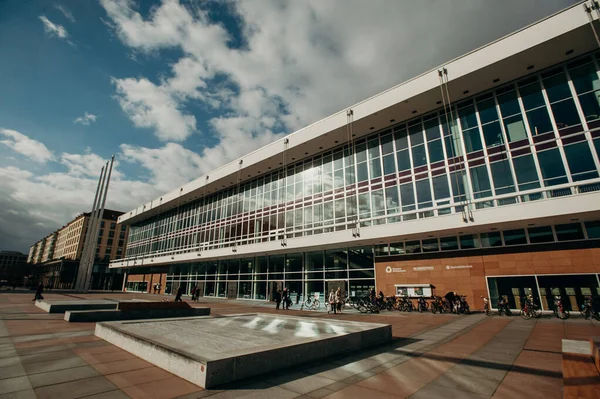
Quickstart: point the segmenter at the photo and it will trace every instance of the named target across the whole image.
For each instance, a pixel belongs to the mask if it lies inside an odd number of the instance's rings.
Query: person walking
[[[336,313],[336,305],[335,301],[336,295],[334,289],[332,288],[329,294],[329,296],[328,301],[330,306],[330,310],[328,312],[329,314],[332,310],[335,315]]]
[[[280,308],[281,300],[282,294],[281,296],[281,291],[276,291],[274,294],[274,299],[276,303],[276,310],[279,310]]]
[[[192,286],[191,295],[191,300],[194,301],[195,301],[196,297],[196,291],[197,287],[195,285],[193,288]]]
[[[283,307],[284,310],[288,310],[289,308],[289,301],[288,303],[289,297],[289,292],[287,288],[288,287],[284,287],[282,295]]]
[[[195,301],[197,302],[199,301],[199,297],[200,293],[199,287],[197,284],[195,287]]]
[[[42,295],[42,293],[44,289],[43,283],[40,282],[38,285],[34,298],[32,301],[42,300],[44,299]]]
[[[341,314],[342,312],[342,306],[341,289],[342,288],[338,287],[335,294],[335,305],[337,309],[337,312]]]
[[[178,288],[174,302],[183,302],[181,298],[183,294],[184,290],[182,285],[181,284]]]

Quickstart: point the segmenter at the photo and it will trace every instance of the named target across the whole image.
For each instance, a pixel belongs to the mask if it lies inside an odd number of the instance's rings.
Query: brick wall
[[[487,296],[486,276],[509,275],[596,273],[600,270],[600,248],[589,248],[587,249],[578,249],[472,256],[419,260],[385,261],[376,261],[376,280],[377,290],[383,291],[386,296],[395,294],[395,284],[431,284],[435,286],[434,294],[442,296],[449,291],[454,291],[466,296],[471,304],[475,298],[476,305],[480,300],[480,296]]]
[[[147,282],[148,292],[152,293],[154,292],[153,288],[155,284],[160,283],[161,285],[161,292],[163,294],[166,283],[166,273],[158,273],[154,274],[129,274],[127,277],[127,282]]]

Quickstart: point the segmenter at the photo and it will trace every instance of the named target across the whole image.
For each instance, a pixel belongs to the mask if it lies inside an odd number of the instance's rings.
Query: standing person
[[[276,310],[279,310],[280,308],[282,294],[281,296],[281,290],[280,292],[279,290],[275,292],[274,297],[276,304]]]
[[[42,300],[44,299],[42,295],[43,290],[44,288],[43,283],[40,282],[37,288],[34,299],[31,301]]]
[[[160,294],[161,286],[161,285],[159,282],[157,285],[157,293]]]
[[[376,298],[375,289],[376,288],[372,287],[369,293],[369,298],[372,304],[373,303],[374,303]]]
[[[195,285],[193,288],[192,286],[191,295],[191,300],[194,301],[195,301],[196,297],[196,291],[197,287]]]
[[[333,311],[334,314],[336,314],[336,305],[335,301],[336,295],[333,288],[332,288],[329,294],[328,303],[329,301],[330,306],[330,310],[329,312]]]
[[[182,302],[182,300],[181,298],[183,294],[183,287],[181,284],[178,288],[176,295],[175,302]]]
[[[342,312],[341,306],[342,308],[341,288],[339,286],[335,294],[335,305],[339,314],[343,313]]]
[[[289,297],[289,293],[287,287],[284,287],[282,295],[283,307],[284,310],[288,310],[289,308],[289,302],[288,304]]]
[[[454,303],[455,297],[454,292],[448,292],[445,296],[446,303],[450,312],[454,311],[453,310]]]
[[[199,299],[200,289],[199,291],[199,287],[197,284],[195,287],[195,296],[196,294],[195,299],[197,303]]]

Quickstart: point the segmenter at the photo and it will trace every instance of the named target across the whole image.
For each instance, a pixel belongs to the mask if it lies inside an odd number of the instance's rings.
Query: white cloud
[[[484,1],[468,0],[459,3],[444,1],[401,2],[349,0],[324,2],[320,0],[282,3],[276,0],[253,2],[229,2],[226,6],[240,26],[241,38],[232,36],[222,24],[212,21],[203,8],[212,3],[185,3],[175,0],[164,0],[143,17],[132,0],[101,0],[114,31],[121,41],[136,52],[156,54],[165,49],[181,51],[182,55],[170,68],[165,77],[154,83],[145,78],[114,78],[118,101],[135,126],[153,129],[161,140],[181,141],[197,130],[196,121],[187,107],[199,103],[219,115],[207,124],[216,131],[219,144],[202,152],[207,164],[218,166],[275,138],[280,133],[296,130],[414,76],[443,62],[469,51],[570,4],[573,0],[547,0],[543,6],[518,0],[506,0],[501,8],[490,7]],[[233,45],[241,39],[241,46]]]
[[[91,207],[101,169],[107,161],[87,147],[82,154],[63,153],[56,159],[58,168],[63,170],[36,174],[25,169],[12,166],[0,167],[0,250],[7,249],[26,251],[31,244],[60,227],[79,213],[89,211]],[[202,161],[199,156],[177,144],[171,143],[162,148],[156,149],[124,145],[116,158],[113,168],[106,208],[126,211],[177,186],[198,176]],[[137,166],[147,173],[145,179],[133,179],[124,177],[119,160],[124,160]],[[1,133],[10,137],[16,137],[19,143],[35,141],[13,130],[3,129]],[[44,148],[44,144],[36,142]]]
[[[15,130],[5,129],[0,128],[0,135],[7,137],[9,140],[0,140],[0,144],[4,144],[18,153],[30,158],[39,163],[44,163],[53,159],[53,156],[50,150],[42,143],[36,140],[31,139],[25,135]]]
[[[77,123],[87,126],[96,121],[97,117],[96,115],[86,112],[85,112],[83,116],[78,117],[72,122]]]
[[[204,164],[202,157],[176,143],[167,143],[164,147],[154,149],[125,144],[120,145],[121,152],[124,161],[139,164],[151,173],[149,181],[161,193],[169,191],[177,186],[188,182],[198,177],[203,173],[208,171],[209,166]]]
[[[46,16],[42,15],[38,17],[43,23],[45,32],[51,36],[56,35],[61,39],[68,40],[69,35],[66,29],[61,25],[52,23]]]
[[[73,23],[76,22],[76,21],[72,13],[68,8],[64,6],[59,4],[55,4],[54,7],[62,13],[69,21]]]
[[[98,155],[91,152],[88,147],[86,149],[84,154],[75,154],[65,153],[61,154],[60,160],[59,162],[67,167],[69,175],[80,177],[84,177],[99,178],[100,172],[105,165],[107,161]],[[117,159],[114,163],[113,170],[111,178],[121,178],[122,174],[118,170],[119,163]]]
[[[132,121],[136,127],[153,128],[158,138],[165,141],[169,140],[180,141],[185,139],[196,130],[196,121],[195,116],[182,113],[180,103],[162,86],[158,86],[146,79],[126,78],[128,79],[112,79],[117,91],[116,97],[122,109]]]

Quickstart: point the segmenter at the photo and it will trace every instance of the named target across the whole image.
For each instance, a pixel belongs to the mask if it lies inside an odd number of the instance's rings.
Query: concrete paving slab
[[[32,387],[35,388],[62,383],[86,379],[98,376],[99,374],[95,369],[89,366],[84,366],[73,368],[47,372],[29,375],[29,379]]]
[[[5,394],[13,392],[27,390],[32,388],[27,376],[19,376],[21,377],[16,377],[4,379],[0,380],[0,394]]]
[[[180,319],[112,322],[96,324],[96,335],[168,371],[202,387],[210,387],[268,372],[391,341],[391,325],[324,319],[308,319],[300,317],[256,313],[221,317],[204,317]],[[357,373],[378,365],[375,361],[361,361],[344,366]]]
[[[37,398],[34,391],[31,389],[27,390],[9,393],[5,394],[0,394],[0,399],[35,399]]]
[[[75,381],[41,387],[34,390],[38,399],[53,399],[57,398],[66,399],[72,399],[90,396],[91,395],[115,390],[118,388],[103,377],[99,376],[82,380]]]

